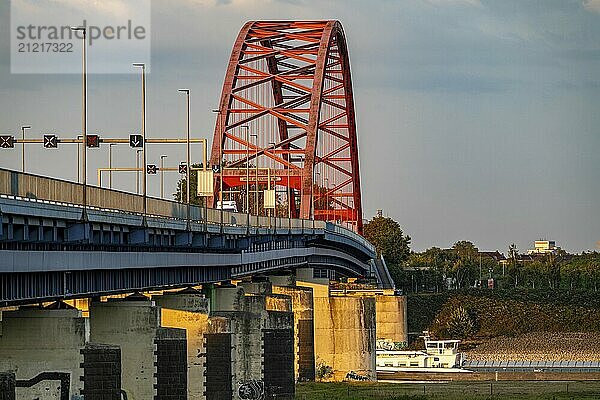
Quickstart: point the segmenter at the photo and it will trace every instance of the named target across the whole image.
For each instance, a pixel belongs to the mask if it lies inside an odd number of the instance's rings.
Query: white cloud
[[[584,0],[583,3],[584,7],[589,11],[600,13],[600,0]]]

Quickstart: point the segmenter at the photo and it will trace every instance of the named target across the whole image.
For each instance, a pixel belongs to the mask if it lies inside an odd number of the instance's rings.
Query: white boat
[[[431,340],[428,332],[424,332],[425,350],[403,351],[380,349],[376,349],[376,370],[378,374],[409,373],[468,373],[473,372],[461,368],[464,360],[463,354],[458,352],[458,346],[461,340]]]

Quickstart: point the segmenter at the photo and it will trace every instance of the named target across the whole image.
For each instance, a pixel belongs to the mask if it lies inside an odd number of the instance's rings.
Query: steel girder
[[[209,200],[213,205],[219,194],[225,199],[237,199],[240,208],[254,214],[266,214],[260,205],[263,189],[276,187],[278,205],[275,212],[277,217],[312,218],[345,224],[362,234],[362,213],[359,168],[355,115],[349,59],[344,33],[340,21],[252,21],[245,24],[239,32],[231,54],[223,86],[212,143],[211,165],[222,165],[222,171],[215,174],[215,195]],[[224,191],[220,193],[221,177]]]

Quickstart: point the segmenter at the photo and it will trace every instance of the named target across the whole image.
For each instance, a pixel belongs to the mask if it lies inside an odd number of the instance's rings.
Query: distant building
[[[557,247],[555,241],[551,240],[538,240],[534,242],[534,248],[527,251],[527,255],[550,254],[556,254],[560,249],[560,247]]]

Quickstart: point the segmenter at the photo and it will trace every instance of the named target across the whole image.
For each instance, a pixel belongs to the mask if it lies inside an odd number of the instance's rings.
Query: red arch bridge
[[[142,290],[178,287],[236,279],[256,274],[270,274],[302,268],[326,269],[340,276],[359,276],[375,278],[379,287],[394,288],[383,260],[377,259],[374,247],[359,234],[362,230],[362,217],[356,125],[348,52],[342,27],[338,21],[254,21],[244,25],[235,42],[227,69],[214,134],[211,163],[221,167],[215,174],[213,197],[209,201],[234,199],[243,207],[240,213],[197,206],[8,170],[0,168],[0,306],[54,299],[85,297]],[[266,216],[259,206],[275,188],[274,214]]]

